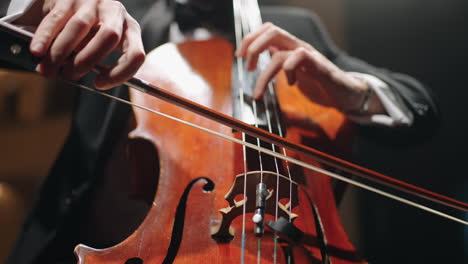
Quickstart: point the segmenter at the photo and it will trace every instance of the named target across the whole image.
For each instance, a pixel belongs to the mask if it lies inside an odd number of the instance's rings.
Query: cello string
[[[279,220],[278,219],[278,215],[279,193],[279,173],[278,159],[275,157],[273,157],[276,173],[276,178],[275,201],[275,221]],[[250,31],[252,32],[260,27],[261,21],[256,20],[254,19],[258,17],[254,14],[255,8],[254,1],[249,1],[250,5],[247,9],[251,12],[248,17],[252,18],[249,21]],[[268,132],[273,133],[273,128],[271,124],[271,120],[270,111],[269,107],[268,100],[266,100],[266,96],[264,96],[263,101],[265,112],[268,129]],[[278,235],[276,229],[273,234],[273,263],[276,264],[278,257],[278,246],[277,239]],[[263,60],[259,60],[257,71],[261,71],[263,66],[261,62]],[[268,56],[265,52],[262,57],[266,59],[264,62],[268,61]],[[271,144],[271,150],[276,152],[274,144]],[[263,176],[262,174],[261,182],[263,183]],[[252,100],[256,104],[256,100]],[[250,84],[254,85],[253,82]]]
[[[249,5],[249,7],[245,9],[250,13],[248,17],[250,18],[249,23],[250,28],[250,32],[257,30],[261,27],[262,21],[259,6],[257,0],[252,0],[247,2]],[[273,156],[276,175],[275,202],[275,211],[274,213],[275,221],[277,221],[279,212],[278,210],[279,206],[280,176],[280,172],[277,158]],[[273,101],[277,99],[272,94],[268,94],[272,91],[266,91],[265,96],[261,99],[263,100],[267,124],[268,128],[268,132],[273,133],[273,127],[271,122],[270,107],[267,99],[269,96]],[[260,53],[257,67],[257,71],[261,72],[265,65],[267,65],[270,59],[269,53],[266,51],[261,54]],[[273,233],[273,263],[276,264],[277,263],[278,249],[278,239],[279,237],[276,229]],[[271,144],[271,149],[273,152],[277,152],[274,144]],[[277,121],[277,130],[281,131],[282,128]],[[255,105],[257,100],[254,100]],[[293,186],[290,184],[290,189]],[[255,86],[254,82],[251,84]]]
[[[259,128],[258,123],[258,118],[257,105],[255,100],[252,101],[252,106],[254,114],[254,126],[257,128]],[[263,165],[261,152],[258,152],[259,165],[260,171],[260,183],[263,183]],[[257,145],[257,146],[261,147],[260,139],[258,138],[256,139]],[[271,132],[270,130],[269,132]]]
[[[218,132],[189,122],[149,108],[144,106],[138,105],[130,101],[125,100],[83,85],[75,83],[71,81],[63,80],[70,84],[95,93],[129,105],[175,121],[192,127],[233,142],[239,144],[244,145],[248,148],[253,149],[289,162],[310,170],[317,172],[366,190],[411,206],[461,224],[468,226],[468,221],[463,220],[440,211],[392,194],[360,182],[348,178],[333,172],[332,172],[293,158],[255,145]],[[125,84],[136,89],[140,89],[132,83],[127,82]]]
[[[277,98],[274,94],[274,90],[273,86],[271,82],[268,83],[269,88],[268,91],[269,91],[268,95],[273,102],[273,115],[275,116],[276,124],[279,136],[283,138],[282,128],[277,115],[278,109],[276,108],[278,105],[276,102]],[[279,220],[278,219],[279,197],[280,180],[279,175],[279,168],[277,159],[275,156],[275,164],[278,176],[277,177],[276,187],[275,208],[275,221]],[[291,207],[292,209],[292,179],[290,170],[288,162],[286,161],[287,174],[289,181],[289,198]],[[274,263],[278,262],[277,261],[277,255],[278,239],[279,237],[275,229],[274,236]],[[289,264],[291,261],[289,253],[287,257]],[[276,153],[275,146],[276,145],[272,144],[272,148]],[[288,221],[291,222],[291,214],[288,213],[289,217]],[[284,148],[283,149],[283,153],[286,157],[287,155]],[[270,120],[268,119],[269,126],[271,126]],[[264,99],[266,106],[268,101]],[[269,115],[269,111],[267,109],[267,115]]]
[[[241,0],[241,10],[245,11],[241,13],[241,19],[244,36],[251,32],[252,32],[251,23],[251,17],[248,13],[250,9],[249,4],[249,0]],[[258,151],[258,159],[260,171],[260,184],[264,183],[263,177],[264,175],[262,157],[262,152]],[[258,118],[257,104],[255,100],[252,100],[252,105],[254,117],[254,124],[257,129],[258,127],[258,122],[259,116]],[[261,262],[261,233],[257,239],[257,263],[260,264]],[[257,146],[261,148],[260,140],[259,138],[256,138]],[[246,71],[244,75],[249,76]],[[255,194],[258,196],[263,194]],[[259,227],[255,226],[255,230]],[[257,196],[255,199],[259,199]],[[261,221],[265,221],[262,218]],[[264,232],[261,229],[260,232]],[[244,65],[244,70],[246,70],[245,67]],[[264,217],[264,215],[261,216]],[[257,225],[257,223],[254,224]],[[257,230],[254,231],[257,232]],[[241,46],[236,46],[239,47]]]
[[[243,196],[244,201],[242,211],[242,221],[241,244],[241,264],[244,264],[245,258],[245,252],[246,232],[245,228],[246,224],[246,216],[247,182],[247,167],[246,146],[244,145],[242,146],[243,158],[244,176],[243,191]],[[234,24],[235,38],[236,42],[236,46],[239,47],[242,39],[242,28],[241,21],[242,19],[240,9],[239,0],[233,0]],[[243,89],[244,79],[243,58],[239,57],[236,57],[238,77],[239,77],[240,89],[239,96],[241,106],[240,109],[244,103],[244,87]],[[246,136],[245,132],[242,132],[242,142],[246,143]],[[241,118],[243,118],[243,111],[241,111]]]
[[[262,23],[260,15],[258,11],[258,1],[248,1],[249,7],[245,9],[248,10],[250,21],[249,19],[250,32],[256,30],[260,27]],[[279,175],[280,173],[278,163],[278,159],[274,156],[274,164],[277,177],[275,193],[275,222],[278,218],[279,190],[280,187],[279,182]],[[263,99],[266,118],[269,133],[273,133],[273,128],[272,128],[270,111],[268,101],[264,95]],[[273,236],[273,245],[274,243],[273,252],[273,262],[276,264],[277,262],[277,253],[278,249],[277,236],[278,238],[277,231],[274,231]],[[264,57],[268,61],[268,56],[265,52],[265,54],[261,55],[261,59],[258,66],[257,71],[261,71],[262,68],[265,64],[260,63]],[[275,145],[271,143],[271,148],[275,153]],[[253,82],[250,84],[254,85]],[[256,104],[256,101],[253,102]]]
[[[276,157],[274,157],[274,161],[275,169],[277,174],[276,179],[275,204],[275,221],[279,220],[278,219],[279,195],[279,190],[280,186],[279,184],[280,176],[279,178],[280,173],[279,170],[278,161]],[[277,240],[278,234],[277,236],[277,232],[275,229],[273,238],[274,246],[273,258],[275,264],[277,263],[277,249],[278,245]],[[268,106],[268,101],[266,101],[264,96],[264,101],[265,105],[267,120],[269,132],[272,133],[272,128],[269,111]],[[271,143],[272,151],[276,152],[274,143],[273,145]]]
[[[249,33],[248,20],[245,11],[246,10],[245,1],[241,0],[239,2],[238,16],[240,19],[240,35],[236,35],[237,48],[239,48],[243,37]],[[247,83],[249,76],[245,68],[245,63],[242,59],[238,65],[239,69],[238,74],[243,74],[244,78],[239,80],[241,89],[240,93],[244,96],[245,91],[244,87]],[[255,101],[252,102],[254,125],[258,129],[258,121],[257,106]],[[261,152],[258,151],[258,160],[260,171],[260,183],[263,183],[263,168],[262,157]],[[261,237],[258,237],[257,242],[257,263],[260,263],[261,257]],[[244,109],[242,109],[246,107],[242,102],[240,109],[241,113],[244,113]],[[256,138],[257,146],[261,147],[259,138]],[[245,174],[244,179],[244,185],[247,186],[247,177]],[[244,193],[244,199],[249,199],[246,193]],[[244,220],[246,215],[246,211],[244,211],[243,214]],[[243,222],[243,226],[247,223]],[[244,202],[244,209],[246,205]],[[254,198],[257,199],[257,197]]]
[[[245,1],[241,0],[238,3],[240,8],[236,10],[238,13],[237,17],[240,18],[240,23],[236,25],[238,25],[241,30],[237,30],[241,34],[236,34],[236,44],[237,48],[240,47],[240,44],[244,36],[249,33],[248,26],[248,21],[245,15],[245,11],[246,9],[245,5]],[[243,96],[245,91],[244,86],[246,83],[248,76],[249,76],[245,68],[244,60],[238,60],[238,75],[242,74],[245,78],[239,79],[241,89],[239,93]],[[263,170],[262,157],[261,152],[258,152],[258,159],[260,171],[260,182],[263,183]],[[254,120],[254,124],[258,129],[258,124],[257,109],[255,101],[252,104]],[[260,263],[261,257],[261,241],[258,237],[257,250],[257,262]],[[245,173],[244,178],[244,185],[246,191],[247,181],[247,176]],[[242,102],[239,109],[243,115],[244,112],[242,108],[246,106]],[[245,226],[246,211],[244,210],[243,213],[243,225]],[[260,147],[260,141],[257,137],[257,146]],[[247,195],[244,191],[244,199],[248,199]],[[244,203],[244,208],[245,210],[246,203]],[[244,155],[246,155],[246,151],[244,151]],[[241,114],[241,118],[243,117]],[[247,163],[247,161],[244,162]],[[245,250],[245,248],[242,249]]]
[[[243,35],[239,41],[239,45],[236,47],[239,47],[243,37],[252,31],[250,15],[248,13],[250,7],[248,6],[249,1],[243,0],[241,0],[241,9],[239,9],[244,11],[243,13],[241,10],[240,15]],[[257,105],[255,100],[252,100],[252,106],[254,118],[254,126],[259,129],[258,120],[258,116]],[[262,159],[261,152],[258,152],[258,156],[260,172],[260,183],[263,183],[263,164]],[[245,76],[249,76],[245,68],[245,66],[244,65],[242,69],[243,69]],[[258,146],[260,147],[261,145],[260,140],[258,137],[256,140]],[[245,84],[247,80],[243,79],[245,80],[241,83],[241,87]],[[244,90],[240,91],[244,93]],[[241,105],[242,108],[245,105]]]
[[[267,118],[269,132],[272,133],[272,128],[270,116],[269,106],[267,96],[272,100],[273,108],[273,114],[278,113],[278,105],[276,101],[277,99],[271,80],[268,84],[269,89],[268,89],[263,97],[263,99],[265,106]],[[253,0],[249,2],[252,6],[248,9],[251,13],[250,16],[254,21],[253,23],[255,28],[258,29],[263,24],[262,20],[258,2],[257,0]],[[275,221],[278,221],[279,195],[280,184],[278,160],[274,157],[275,168],[277,173],[276,189],[275,198]],[[258,67],[261,68],[268,63],[269,60],[271,60],[269,53],[266,51],[260,54],[258,62]],[[275,264],[277,263],[278,235],[276,231],[274,231],[273,241],[274,245],[273,259]],[[288,164],[286,161],[288,177],[290,182],[289,187],[289,200],[292,201],[292,179]],[[283,137],[282,128],[279,119],[278,115],[275,116],[276,122],[276,128],[280,137]],[[275,145],[271,143],[272,151],[276,152]],[[288,264],[291,260],[289,254],[288,256]],[[289,221],[291,221],[291,216],[289,213]],[[286,155],[285,150],[284,153]]]
[[[265,106],[269,131],[272,134],[272,128],[268,101],[267,98],[268,96],[272,100],[273,104],[274,113],[278,113],[276,108],[278,105],[276,102],[277,99],[275,95],[274,89],[267,90],[263,99]],[[255,29],[257,29],[261,26],[262,22],[261,15],[259,7],[257,0],[253,0],[248,2],[252,5],[249,9],[251,12],[250,17],[254,20],[253,24]],[[259,68],[264,67],[269,61],[271,59],[268,52],[264,51],[259,57]],[[277,123],[276,121],[276,127],[278,131],[279,136],[283,138],[281,123],[280,125],[279,120],[276,116]],[[275,165],[277,173],[279,174],[279,168],[276,156],[275,158]],[[275,217],[277,221],[278,215],[278,208],[276,208]],[[279,204],[278,191],[277,192],[276,203]],[[271,144],[272,150],[276,152],[274,144]],[[272,82],[269,82],[268,85],[272,89]],[[279,179],[278,177],[277,185],[279,185]],[[290,176],[290,173],[287,174]]]
[[[285,161],[286,168],[289,181],[289,206],[287,207],[290,212],[292,212],[293,205],[293,201],[292,197],[293,193],[293,181],[290,169],[289,162]],[[274,112],[277,125],[279,128],[279,133],[280,137],[283,137],[282,127],[281,127],[278,110],[278,105],[276,102],[277,106],[273,108],[275,112]],[[289,264],[292,262],[291,255],[292,254],[288,254],[287,259],[287,263]],[[271,90],[271,93],[275,94],[275,92],[275,91],[273,87],[270,82],[269,86],[269,90]],[[279,148],[283,150],[283,155],[287,157],[286,149],[284,148]],[[291,214],[288,214],[289,219],[287,220],[291,223],[292,221]],[[277,99],[276,94],[275,96]]]
[[[281,125],[279,115],[280,117],[279,111],[278,113],[279,106],[277,102],[277,98],[275,90],[273,84],[270,82],[268,85],[268,89],[274,98],[272,101],[276,105],[272,108],[274,109],[273,115],[274,114],[276,122],[277,127],[279,132],[278,133],[280,137],[284,137],[282,127]],[[286,169],[287,173],[290,183],[289,196],[289,200],[290,208],[293,208],[292,199],[292,182],[293,182],[291,173],[289,163],[288,161],[285,161]],[[285,148],[281,148],[284,156],[288,156]],[[289,219],[290,223],[291,221],[291,216]]]

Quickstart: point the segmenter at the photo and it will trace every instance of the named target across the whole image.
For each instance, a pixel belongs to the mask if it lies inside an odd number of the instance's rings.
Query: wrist
[[[363,115],[369,112],[369,107],[371,99],[373,92],[373,90],[367,85],[358,108],[355,110],[358,114]]]
[[[375,90],[377,89],[376,84],[373,80],[369,79],[366,75],[362,76],[362,74],[356,73],[349,73],[356,79],[361,81],[365,86],[360,85],[355,90],[355,95],[353,99],[355,103],[349,105],[352,106],[345,111],[344,112],[349,115],[360,116],[379,114],[387,113],[381,102]]]
[[[347,80],[347,83],[349,88],[346,103],[342,108],[342,112],[346,114],[352,114],[354,115],[359,114],[363,114],[368,111],[371,97],[372,95],[372,90],[368,83],[365,79],[358,77],[354,76],[350,76],[351,78]]]

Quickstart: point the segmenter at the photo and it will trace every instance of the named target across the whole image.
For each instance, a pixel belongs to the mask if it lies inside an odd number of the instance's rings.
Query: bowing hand
[[[250,33],[246,35],[236,53],[236,55],[246,58],[246,67],[250,72],[256,69],[259,56],[263,51],[268,50],[272,54],[271,61],[260,74],[254,90],[254,95],[255,99],[261,98],[267,88],[268,83],[272,80],[279,71],[283,70],[286,74],[289,85],[295,84],[311,100],[322,105],[335,107],[343,112],[349,112],[358,111],[362,104],[366,93],[369,88],[367,82],[343,71],[334,64],[312,46],[295,37],[286,31],[270,23],[265,23],[259,30]]]
[[[112,0],[38,0],[37,5],[32,7],[24,16],[27,21],[31,15],[39,18],[38,26],[30,46],[31,52],[36,56],[44,58],[38,66],[38,71],[50,77],[60,72],[63,77],[75,80],[81,78],[113,51],[122,50],[122,55],[115,64],[97,76],[94,82],[97,88],[106,89],[120,84],[132,77],[143,63],[145,55],[141,38],[141,31],[137,22],[129,15],[124,7],[120,2]],[[16,23],[21,23],[21,19]]]

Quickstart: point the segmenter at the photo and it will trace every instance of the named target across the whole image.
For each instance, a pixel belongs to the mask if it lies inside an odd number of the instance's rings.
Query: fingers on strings
[[[247,70],[251,71],[256,69],[260,55],[263,51],[268,50],[273,54],[271,60],[259,76],[254,92],[254,96],[257,100],[262,96],[268,87],[268,84],[280,70],[285,70],[289,84],[294,84],[296,81],[296,70],[300,67],[306,65],[311,57],[311,51],[305,49],[301,43],[296,37],[272,24],[267,22],[260,27],[257,31],[247,34],[242,41],[235,55],[246,58],[246,66]]]
[[[240,45],[236,54],[247,59],[246,64],[247,69],[251,71],[255,69],[257,65],[258,59],[260,53],[271,48],[278,50],[289,50],[293,49],[297,46],[296,39],[294,36],[270,23],[267,22],[261,26],[259,30],[250,33],[245,36]]]
[[[270,81],[275,77],[278,72],[282,70],[285,72],[289,85],[295,84],[299,74],[301,74],[307,70],[308,73],[313,73],[316,67],[317,59],[314,55],[315,51],[310,51],[302,47],[289,51],[279,51],[274,53],[270,62],[262,72],[258,78],[254,92],[254,98],[257,99],[261,98],[267,89]]]

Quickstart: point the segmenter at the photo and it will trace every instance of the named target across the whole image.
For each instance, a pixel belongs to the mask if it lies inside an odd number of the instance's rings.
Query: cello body
[[[303,232],[304,238],[296,244],[280,239],[275,243],[275,233],[267,228],[261,238],[254,234],[253,212],[247,208],[246,213],[239,214],[244,203],[251,203],[255,198],[237,191],[246,179],[250,189],[258,180],[258,172],[246,171],[242,146],[197,129],[134,107],[135,125],[128,138],[148,141],[158,154],[154,162],[158,168],[154,176],[157,180],[157,189],[148,214],[137,230],[120,244],[104,249],[93,249],[84,245],[78,245],[75,250],[79,263],[242,263],[365,263],[348,240],[339,218],[329,177],[294,166],[290,167],[291,177],[295,184],[293,196],[283,195],[292,191],[285,175],[279,187],[274,186],[278,172],[264,172],[270,195],[265,219],[275,220],[275,209],[294,222],[294,226]],[[165,44],[148,54],[146,62],[137,75],[140,79],[230,116],[233,110],[231,91],[232,81],[231,70],[234,59],[232,43],[220,38],[214,38],[206,41],[189,41],[178,44]],[[309,144],[336,153],[338,149],[350,149],[350,125],[343,115],[334,109],[320,106],[305,98],[297,88],[288,85],[284,76],[280,74],[275,82],[280,108],[285,120],[295,120],[294,124],[288,125],[286,137],[291,141]],[[131,91],[132,102],[200,126],[241,139],[240,134],[230,128],[170,104],[136,91]],[[317,163],[292,153],[287,154],[313,164]],[[279,192],[281,200],[275,202],[273,198]],[[291,166],[281,161],[283,167]],[[143,150],[136,155],[145,155]]]

